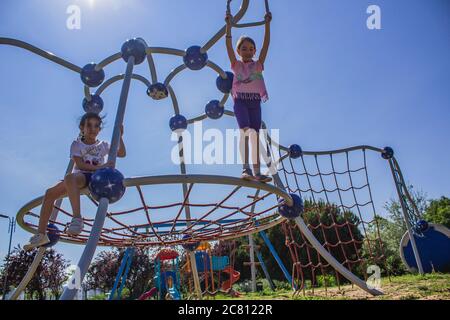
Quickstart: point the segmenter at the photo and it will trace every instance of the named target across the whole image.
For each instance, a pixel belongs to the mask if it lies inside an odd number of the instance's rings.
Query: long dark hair
[[[97,120],[99,122],[100,130],[102,129],[103,121],[103,117],[96,113],[85,113],[81,118],[79,122],[79,127],[80,131],[79,136],[78,138],[82,141],[84,141],[84,137],[82,129],[85,125],[88,120],[93,119]]]

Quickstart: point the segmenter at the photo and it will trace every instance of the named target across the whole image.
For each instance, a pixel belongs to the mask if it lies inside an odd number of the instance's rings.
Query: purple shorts
[[[262,123],[261,108],[261,100],[256,99],[254,100],[234,99],[234,112],[240,129],[251,128],[258,132],[259,132]]]

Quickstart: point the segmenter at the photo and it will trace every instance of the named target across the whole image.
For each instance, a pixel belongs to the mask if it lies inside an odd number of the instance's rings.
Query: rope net
[[[265,191],[237,185],[233,186],[220,184],[188,183],[184,194],[181,184],[136,185],[128,188],[123,199],[109,207],[101,234],[99,245],[103,246],[122,247],[134,246],[139,247],[167,247],[204,241],[210,241],[235,238],[244,235],[278,224],[282,221],[276,210],[278,206],[276,195],[270,191]],[[82,198],[82,209],[84,224],[84,228],[79,236],[71,236],[66,233],[67,226],[73,216],[69,201],[65,201],[64,206],[54,208],[59,211],[58,218],[50,221],[60,230],[60,241],[82,244],[88,240],[92,227],[98,204],[85,189]],[[23,224],[29,231],[37,229],[40,205],[40,200],[37,205],[23,213]],[[155,197],[157,193],[161,198]]]
[[[302,217],[310,230],[323,246],[341,263],[349,270],[367,281],[368,276],[366,271],[368,266],[373,265],[379,266],[381,270],[387,271],[385,252],[378,222],[379,218],[373,198],[371,185],[369,179],[367,164],[367,151],[372,151],[362,147],[358,147],[334,152],[306,153],[295,159],[288,157],[280,162],[279,174],[288,192],[301,195],[305,203],[305,209]],[[288,249],[292,264],[292,276],[297,295],[310,286],[311,290],[320,285],[326,289],[331,281],[330,277],[334,277],[338,286],[347,281],[321,257],[293,222],[286,221],[281,225],[285,236],[285,243]],[[377,151],[376,156],[381,157]]]

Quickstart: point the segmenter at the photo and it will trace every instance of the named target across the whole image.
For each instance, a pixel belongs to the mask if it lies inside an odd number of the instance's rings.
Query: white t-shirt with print
[[[81,139],[76,139],[72,144],[70,150],[70,156],[71,158],[75,156],[82,158],[83,162],[97,166],[102,165],[106,163],[106,158],[109,152],[109,143],[105,141],[101,141],[97,140],[94,144],[89,145],[84,143]],[[83,172],[83,170],[80,170],[75,164],[73,172]]]

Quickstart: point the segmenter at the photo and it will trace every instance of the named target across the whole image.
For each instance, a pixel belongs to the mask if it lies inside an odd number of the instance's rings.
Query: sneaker
[[[78,235],[83,231],[84,223],[82,218],[73,218],[67,229],[67,234],[74,236]]]
[[[255,178],[255,180],[260,182],[265,183],[272,181],[272,177],[266,175],[260,174],[256,174],[254,178]]]
[[[254,177],[251,169],[244,169],[242,173],[241,178],[245,180],[250,181],[254,180]]]
[[[49,243],[50,241],[47,235],[39,233],[31,237],[28,244],[24,245],[23,249],[26,251],[29,251],[35,248],[40,247]]]

